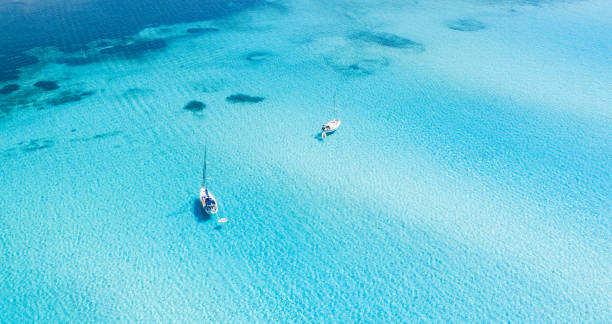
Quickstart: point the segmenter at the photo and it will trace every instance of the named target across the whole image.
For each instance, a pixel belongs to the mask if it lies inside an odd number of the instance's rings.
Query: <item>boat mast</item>
[[[337,88],[335,92],[334,90],[334,119],[337,120],[339,119],[338,112],[338,106],[336,104],[336,98],[338,95],[338,90]]]
[[[205,187],[206,185],[206,178],[207,160],[207,148],[205,145],[205,159],[203,169],[202,186]]]
[[[336,101],[337,93],[337,89],[334,93],[333,100],[334,117],[334,119],[337,119],[338,116],[337,111]]]

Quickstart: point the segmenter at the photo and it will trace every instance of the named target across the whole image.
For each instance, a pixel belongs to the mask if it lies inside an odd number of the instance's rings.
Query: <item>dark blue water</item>
[[[260,0],[240,0],[236,1],[212,0],[194,0],[174,1],[170,0],[148,1],[132,1],[122,0],[96,1],[48,1],[29,3],[20,1],[0,2],[0,75],[0,82],[18,79],[19,68],[36,63],[38,59],[23,52],[36,47],[53,46],[67,52],[75,51],[85,47],[87,43],[100,39],[121,39],[134,34],[146,27],[205,20],[223,17],[240,11],[261,2]]]

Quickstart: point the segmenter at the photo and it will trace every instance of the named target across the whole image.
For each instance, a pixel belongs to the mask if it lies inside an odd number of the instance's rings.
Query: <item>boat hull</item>
[[[216,200],[213,194],[204,187],[202,187],[200,191],[200,200],[202,204],[204,211],[208,214],[216,214],[218,211],[218,205]]]
[[[329,134],[333,133],[338,129],[341,124],[341,120],[333,120],[323,125],[321,130],[327,134]]]

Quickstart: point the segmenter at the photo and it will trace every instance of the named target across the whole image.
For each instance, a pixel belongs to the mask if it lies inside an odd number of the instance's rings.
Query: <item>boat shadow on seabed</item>
[[[322,132],[319,132],[315,134],[314,133],[313,138],[319,141],[320,142],[324,142],[325,138],[334,134],[336,132],[326,133],[325,137],[324,137]]]
[[[192,212],[198,222],[205,222],[211,220],[211,216],[205,212],[201,202],[198,198],[194,198],[193,200],[192,198]]]
[[[315,139],[319,141],[319,142],[323,142],[324,140],[323,136],[322,138],[322,133],[320,132],[318,133],[317,133],[312,137]]]
[[[198,223],[201,223],[209,221],[212,219],[211,215],[210,215],[205,212],[201,202],[198,198],[193,198],[192,201],[192,212]],[[216,224],[214,228],[213,229],[218,231],[222,229],[222,227],[220,224]]]

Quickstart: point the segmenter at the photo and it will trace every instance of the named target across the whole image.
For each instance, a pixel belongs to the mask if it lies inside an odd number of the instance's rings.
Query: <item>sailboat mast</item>
[[[334,93],[333,100],[334,117],[334,119],[338,119],[337,104],[336,105],[337,89]]]
[[[207,147],[205,147],[205,159],[203,169],[202,186],[205,187],[206,185],[206,180],[207,162]]]
[[[336,103],[337,91],[335,91],[334,94],[333,98],[333,102],[334,108],[336,107]]]

